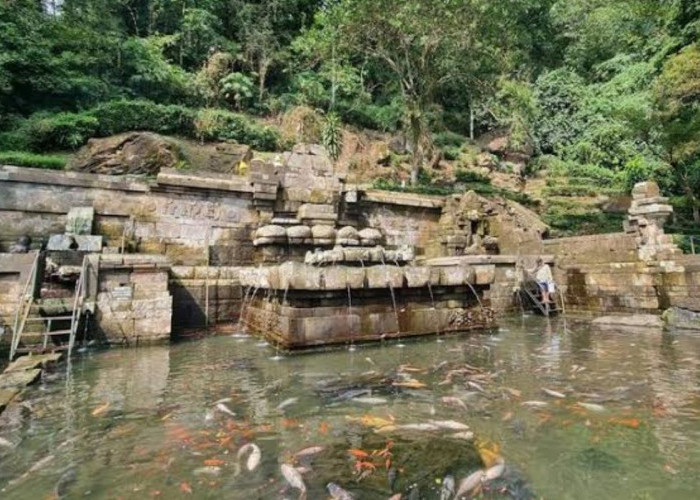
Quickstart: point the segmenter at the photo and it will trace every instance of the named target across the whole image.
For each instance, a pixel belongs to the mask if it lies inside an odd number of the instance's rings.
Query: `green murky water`
[[[481,459],[501,455],[507,464],[504,476],[483,486],[484,498],[600,499],[698,498],[700,482],[700,338],[685,334],[669,335],[635,332],[591,332],[586,324],[528,317],[506,320],[496,335],[457,336],[408,342],[403,348],[390,344],[294,355],[274,360],[275,351],[251,338],[220,337],[172,346],[90,353],[74,361],[68,375],[65,366],[26,393],[24,403],[0,416],[0,436],[10,442],[0,446],[0,497],[7,499],[47,498],[58,492],[66,498],[299,498],[299,491],[286,486],[279,468],[283,462],[299,467],[310,498],[329,498],[324,485],[332,479],[359,498],[386,498],[417,483],[421,498],[439,498],[439,478],[448,473],[459,479],[482,466]],[[261,451],[260,464],[248,472],[246,453],[237,467],[237,451],[246,443],[255,443]],[[477,438],[473,444],[460,429],[434,429],[436,421],[466,424]],[[293,454],[313,445],[324,449],[302,458]],[[432,423],[427,430],[407,430],[403,425]],[[564,399],[543,393],[543,387],[563,394]],[[397,474],[391,486],[386,470]],[[225,408],[213,404],[223,399]]]

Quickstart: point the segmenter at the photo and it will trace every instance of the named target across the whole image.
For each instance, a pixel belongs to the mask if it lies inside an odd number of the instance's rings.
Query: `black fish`
[[[75,468],[71,468],[64,472],[61,476],[57,482],[54,488],[54,496],[58,499],[63,499],[70,487],[77,479],[77,473]]]
[[[418,484],[414,484],[409,491],[407,497],[408,500],[420,500],[420,492]]]
[[[391,491],[393,492],[398,475],[398,470],[394,467],[390,467],[388,471],[387,472],[387,477],[388,485]]]

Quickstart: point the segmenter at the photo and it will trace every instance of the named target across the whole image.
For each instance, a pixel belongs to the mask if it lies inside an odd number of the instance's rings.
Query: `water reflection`
[[[506,458],[506,473],[481,493],[487,498],[696,498],[700,460],[700,340],[692,335],[626,331],[594,331],[581,322],[520,316],[505,322],[497,335],[445,336],[442,344],[431,339],[406,343],[404,350],[388,344],[284,356],[273,362],[274,347],[260,347],[255,339],[223,337],[172,346],[94,353],[74,361],[69,369],[27,392],[24,403],[0,416],[0,436],[10,444],[0,447],[0,482],[3,498],[45,498],[65,483],[70,498],[139,498],[183,496],[198,498],[260,498],[297,497],[279,472],[283,462],[301,469],[310,498],[326,498],[325,483],[333,480],[361,498],[386,498],[417,483],[424,498],[439,498],[440,480],[447,474],[462,478],[494,454]],[[260,447],[260,463],[250,472],[236,455],[247,442]],[[457,429],[465,424],[477,437],[476,443],[467,442]],[[324,449],[303,460],[294,454],[311,447]],[[365,460],[348,455],[350,449],[370,455]],[[434,429],[436,421],[455,429]]]

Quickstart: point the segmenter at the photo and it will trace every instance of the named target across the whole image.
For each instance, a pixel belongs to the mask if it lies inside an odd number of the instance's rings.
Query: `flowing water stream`
[[[439,498],[440,482],[447,473],[460,479],[482,466],[481,461],[500,454],[507,462],[504,476],[484,486],[482,498],[611,499],[696,499],[700,486],[700,337],[680,333],[591,331],[587,324],[527,316],[503,320],[497,334],[443,335],[443,344],[426,339],[406,342],[406,349],[394,349],[391,343],[290,355],[273,362],[274,347],[260,348],[256,339],[218,337],[167,346],[88,353],[74,360],[68,372],[64,364],[26,392],[23,404],[11,407],[0,418],[0,498],[129,498],[299,498],[299,491],[286,486],[279,466],[284,463],[298,467],[311,500],[329,498],[324,485],[333,480],[358,498],[385,499],[416,484],[421,491],[415,498]],[[476,438],[471,442],[467,433],[434,428],[436,421],[467,425]],[[239,461],[237,453],[245,443],[255,443],[261,454],[259,465],[248,451]]]

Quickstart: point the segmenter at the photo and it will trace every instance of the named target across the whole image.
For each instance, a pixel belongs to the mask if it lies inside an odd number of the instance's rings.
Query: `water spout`
[[[348,302],[348,318],[349,320],[351,314],[352,308],[352,300],[350,283],[346,283],[347,288]],[[354,334],[351,333],[351,339],[349,349],[350,353],[351,352],[355,351],[354,338]]]
[[[479,298],[478,294],[472,284],[467,281],[467,284],[470,289],[474,295],[479,305],[480,309],[484,310],[483,309],[483,305],[480,298]]]
[[[252,287],[253,286],[248,286],[245,291],[241,305],[237,326],[238,331],[231,337],[239,338],[246,335],[244,333],[243,322],[243,318],[247,303],[248,295]]]

